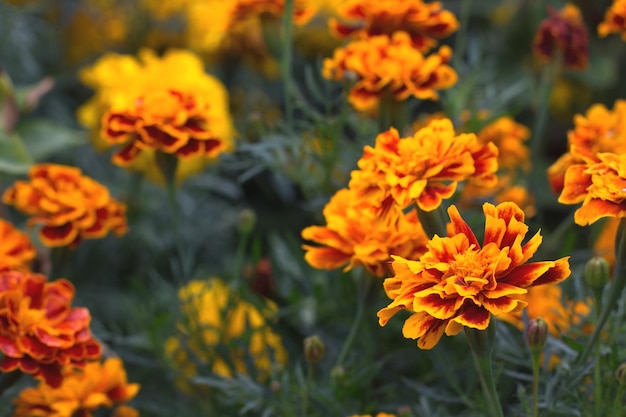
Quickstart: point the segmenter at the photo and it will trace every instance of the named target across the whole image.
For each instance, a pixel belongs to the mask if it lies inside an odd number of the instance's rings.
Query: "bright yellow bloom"
[[[361,265],[368,269],[374,276],[381,277],[387,273],[392,255],[407,257],[419,257],[424,251],[428,239],[419,221],[415,209],[406,214],[398,207],[391,208],[388,214],[390,220],[386,223],[378,222],[375,208],[366,201],[359,201],[350,189],[341,189],[334,195],[324,209],[323,213],[326,220],[326,226],[309,226],[302,231],[302,238],[318,243],[323,246],[302,246],[306,251],[305,258],[312,267],[323,269],[335,269],[345,265],[344,272],[356,266]]]
[[[409,33],[412,45],[423,53],[427,52],[437,45],[437,39],[449,36],[458,29],[459,24],[454,14],[442,8],[441,2],[432,2],[426,3],[421,0],[347,0],[338,9],[339,16],[348,22],[340,22],[336,19],[330,19],[331,31],[338,37],[343,38],[350,36],[355,38],[385,34],[390,35],[395,32],[402,31]]]
[[[8,267],[11,268],[22,268],[29,269],[30,264],[36,255],[36,250],[28,236],[13,226],[10,222],[0,219],[0,268]]]
[[[483,330],[488,326],[492,315],[496,316],[520,310],[528,304],[518,296],[527,293],[529,287],[560,282],[570,275],[568,257],[553,261],[527,263],[540,246],[543,237],[538,233],[522,245],[529,227],[524,223],[524,212],[513,203],[503,203],[497,206],[485,202],[483,209],[486,220],[484,238],[481,246],[472,230],[461,217],[455,205],[447,209],[451,220],[448,237],[434,236],[428,244],[426,253],[416,261],[394,256],[393,268],[396,276],[384,280],[385,293],[394,301],[378,312],[379,322],[382,327],[401,309],[413,313],[405,322],[403,329],[404,338],[418,339],[418,347],[429,350],[439,341],[444,332],[448,335],[456,335],[465,327]]]
[[[122,361],[118,358],[111,358],[102,363],[96,362],[88,363],[82,368],[67,367],[63,372],[62,384],[58,388],[53,388],[44,383],[40,383],[37,387],[24,389],[15,400],[16,408],[13,417],[91,417],[95,411],[104,407],[110,408],[121,403],[126,403],[135,397],[140,388],[138,384],[128,384]],[[115,410],[114,414],[118,416],[129,416],[137,415],[135,410],[126,406],[121,406],[122,410]]]
[[[127,55],[107,54],[90,67],[82,70],[80,76],[83,82],[96,90],[95,96],[78,111],[79,121],[96,133],[96,139],[102,147],[118,146],[113,162],[144,172],[152,179],[163,182],[163,177],[155,162],[155,152],[161,152],[176,155],[179,159],[175,179],[180,180],[201,170],[218,155],[231,149],[234,131],[228,107],[228,95],[224,86],[215,78],[205,73],[200,59],[192,53],[180,50],[170,50],[162,58],[148,50],[142,50],[138,59]]]
[[[614,33],[617,34],[621,34],[622,40],[626,41],[626,0],[614,0],[610,8],[606,12],[604,19],[598,26],[598,33],[600,37],[605,37],[610,34]]]
[[[405,32],[395,32],[392,36],[382,35],[352,41],[344,47],[336,49],[332,58],[325,59],[322,72],[325,78],[337,81],[346,81],[355,82],[349,93],[348,101],[359,111],[369,111],[376,108],[382,95],[388,94],[398,101],[402,101],[412,96],[421,99],[438,100],[437,90],[448,89],[457,82],[457,73],[447,63],[451,60],[452,50],[444,45],[435,53],[425,56],[412,46],[410,36]]]
[[[173,360],[178,365],[185,376],[192,377],[198,374],[195,363],[198,361],[211,367],[213,372],[224,377],[231,377],[237,373],[256,375],[257,379],[263,380],[268,378],[275,366],[285,364],[287,360],[287,352],[282,343],[281,337],[268,326],[267,322],[273,318],[277,310],[276,305],[267,299],[265,308],[261,310],[238,296],[221,280],[214,278],[210,280],[193,280],[178,291],[184,319],[179,325],[180,334],[166,340],[166,350]],[[248,368],[247,363],[253,363],[253,369]],[[241,348],[242,343],[246,346],[245,350]]]
[[[356,192],[357,197],[379,208],[379,214],[384,214],[392,204],[405,208],[414,202],[424,211],[431,211],[439,207],[443,199],[450,198],[456,190],[458,182],[472,178],[475,183],[487,186],[496,182],[497,160],[497,148],[491,143],[485,145],[480,143],[473,133],[456,135],[452,123],[449,119],[433,120],[428,126],[416,132],[412,137],[400,138],[397,130],[391,129],[378,135],[375,147],[365,146],[363,156],[358,162],[359,170],[352,172],[349,187]]]

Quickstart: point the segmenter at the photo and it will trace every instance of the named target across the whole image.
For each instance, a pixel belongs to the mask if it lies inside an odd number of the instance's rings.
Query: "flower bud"
[[[546,321],[541,318],[530,320],[527,326],[525,335],[526,337],[526,341],[531,350],[541,350],[545,344],[547,340],[548,332],[548,327]]]
[[[324,356],[325,352],[325,346],[321,339],[317,335],[313,335],[308,337],[304,339],[303,344],[304,352],[307,362],[311,364],[315,364],[322,360]]]
[[[250,209],[243,209],[239,214],[239,221],[238,226],[239,232],[245,235],[249,234],[253,229],[255,225],[256,221],[256,215],[254,211]]]
[[[620,385],[626,385],[626,362],[623,362],[617,369],[615,373],[615,376],[617,380]]]
[[[590,288],[595,289],[601,289],[605,286],[608,281],[609,277],[609,265],[607,261],[602,257],[598,256],[594,256],[586,263],[584,271],[584,279],[586,283]]]

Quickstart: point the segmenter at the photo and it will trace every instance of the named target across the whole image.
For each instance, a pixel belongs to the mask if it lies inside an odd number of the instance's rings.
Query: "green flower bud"
[[[620,385],[626,385],[626,362],[623,362],[617,369],[615,373],[615,376],[617,380]]]
[[[253,229],[255,225],[256,221],[256,215],[254,211],[250,209],[243,209],[239,214],[239,221],[238,228],[240,232],[245,235],[249,234]]]
[[[546,343],[548,334],[548,327],[546,321],[541,318],[530,320],[526,328],[525,337],[526,335],[526,341],[531,350],[541,350]]]
[[[594,256],[586,263],[584,271],[584,279],[586,283],[590,288],[595,289],[603,289],[609,279],[609,265],[607,261],[602,257],[598,256]]]
[[[303,344],[304,352],[307,362],[311,364],[315,364],[322,360],[324,356],[325,352],[325,346],[321,339],[317,335],[313,335],[308,337],[304,339]]]

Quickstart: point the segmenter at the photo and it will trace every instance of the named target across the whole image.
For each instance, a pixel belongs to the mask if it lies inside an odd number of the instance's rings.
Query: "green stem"
[[[540,365],[541,349],[535,350],[531,349],[532,361],[533,382],[532,383],[532,413],[533,417],[538,417],[538,391],[539,385]]]
[[[363,319],[368,290],[367,292],[368,286],[367,280],[372,279],[364,268],[362,275],[358,277],[357,284],[358,300],[356,314],[348,336],[345,341],[335,364],[335,368],[341,367],[351,349],[359,329],[360,325]]]
[[[444,214],[444,210],[442,205],[432,211],[427,212],[423,210],[417,205],[416,205],[418,217],[423,228],[429,238],[431,238],[435,235],[442,237],[447,236],[446,224]]]
[[[606,302],[603,306],[592,335],[588,340],[582,352],[577,357],[575,361],[575,365],[579,365],[583,363],[594,349],[601,333],[610,315],[620,299],[624,288],[626,285],[626,219],[622,218],[618,229],[616,241],[616,264],[614,270],[613,278],[608,291],[608,296]]]
[[[466,49],[468,29],[471,12],[472,2],[471,0],[463,0],[461,3],[461,7],[459,15],[460,19],[460,27],[455,40],[453,63],[453,67],[458,71],[462,59]]]
[[[307,375],[304,390],[302,402],[302,412],[301,416],[306,417],[308,409],[308,403],[311,385],[313,380],[314,367],[312,363],[307,363]]]
[[[50,257],[51,255],[52,267],[50,273],[50,279],[55,279],[63,277],[67,278],[66,269],[70,255],[71,249],[67,246],[52,248]]]
[[[406,123],[406,109],[405,102],[396,100],[392,91],[387,88],[383,93],[379,102],[378,115],[378,128],[380,133],[388,130],[391,128],[396,128],[401,136]]]
[[[287,126],[292,127],[293,125],[293,107],[291,102],[292,92],[291,65],[292,67],[292,40],[293,18],[293,7],[294,0],[285,0],[283,19],[283,39],[281,61],[281,69],[284,85],[285,116],[286,118]]]
[[[612,406],[610,417],[621,417],[622,415],[622,399],[626,386],[621,384],[620,384]]]

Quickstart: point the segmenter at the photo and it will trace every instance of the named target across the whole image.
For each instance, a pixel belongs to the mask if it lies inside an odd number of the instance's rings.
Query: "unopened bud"
[[[595,289],[601,289],[605,286],[608,281],[609,277],[609,263],[602,257],[598,256],[594,256],[586,263],[584,271],[584,278],[586,283],[590,288]]]
[[[615,376],[617,380],[620,385],[626,385],[626,362],[620,365],[617,369],[615,373]]]
[[[336,382],[340,382],[344,377],[346,374],[345,368],[343,366],[339,365],[332,368],[330,374],[331,378]]]
[[[526,341],[531,350],[541,350],[544,346],[547,340],[548,332],[548,327],[546,321],[541,318],[530,320],[526,328]]]
[[[313,335],[308,337],[304,339],[303,344],[304,352],[307,362],[311,364],[315,364],[319,362],[323,359],[325,352],[325,346],[321,339],[317,335]]]
[[[253,229],[255,225],[256,221],[256,215],[254,211],[250,209],[243,209],[239,214],[239,221],[238,228],[240,232],[245,235],[249,234]]]

